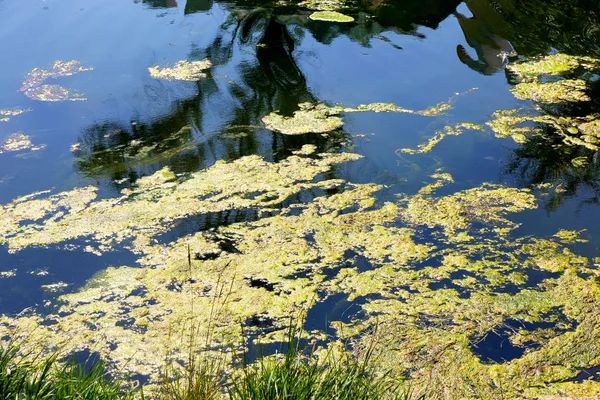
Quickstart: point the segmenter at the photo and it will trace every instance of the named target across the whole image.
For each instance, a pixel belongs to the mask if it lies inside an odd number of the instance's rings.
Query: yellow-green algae
[[[586,73],[600,69],[600,60],[589,57],[581,57],[562,54],[555,54],[533,61],[511,64],[508,68],[522,81],[511,89],[516,98],[523,100],[530,100],[547,104],[554,104],[566,102],[585,102],[591,100],[587,93],[587,84],[590,76]],[[554,79],[547,80],[548,76]]]
[[[403,153],[416,154],[422,154],[430,152],[438,144],[448,136],[457,136],[463,134],[467,130],[473,130],[484,131],[484,126],[477,124],[462,122],[464,123],[459,123],[452,126],[448,125],[441,130],[436,132],[433,137],[429,139],[427,143],[420,144],[417,149],[405,148],[399,150]]]
[[[512,63],[506,68],[524,79],[537,79],[540,75],[555,76],[563,75],[573,73],[581,69],[588,70],[594,70],[600,67],[599,60],[589,57],[573,56],[562,53],[558,53],[538,59],[526,62],[516,63]]]
[[[78,60],[66,61],[56,60],[48,70],[39,68],[35,68],[28,72],[22,84],[20,91],[30,98],[35,100],[52,102],[61,101],[80,101],[87,99],[77,92],[55,84],[46,84],[47,79],[55,79],[70,76],[81,72],[93,70],[91,67],[83,67]]]
[[[397,202],[378,203],[373,195],[381,187],[371,184],[351,184],[340,180],[316,181],[335,164],[358,158],[349,154],[313,156],[314,147],[306,147],[298,154],[274,164],[252,155],[230,163],[220,162],[207,170],[179,179],[165,168],[115,199],[96,199],[96,188],[88,187],[52,195],[41,193],[22,198],[0,208],[0,238],[14,251],[31,245],[48,245],[75,238],[87,238],[92,246],[107,251],[113,243],[128,242],[140,254],[139,266],[110,267],[97,275],[78,291],[61,296],[58,312],[44,317],[34,314],[0,317],[0,336],[26,337],[28,345],[69,351],[87,348],[100,353],[121,373],[147,374],[156,382],[166,359],[186,360],[189,349],[203,348],[201,341],[190,341],[190,334],[212,338],[207,345],[213,349],[241,342],[241,323],[261,318],[273,324],[269,329],[284,325],[288,316],[313,306],[321,294],[346,293],[351,300],[361,298],[366,317],[351,324],[332,323],[341,339],[352,340],[359,349],[372,345],[381,353],[376,362],[411,377],[415,388],[429,390],[432,399],[491,399],[550,396],[600,395],[600,383],[591,381],[580,384],[564,381],[577,375],[581,369],[600,365],[600,290],[591,261],[572,252],[571,245],[581,240],[578,232],[560,231],[555,238],[517,237],[511,214],[537,207],[532,192],[490,184],[442,196],[435,194],[438,187],[452,185],[452,176],[440,170],[417,195],[400,197]],[[527,323],[545,322],[549,327],[527,331],[516,326],[506,339],[515,344],[534,342],[522,356],[503,363],[484,363],[472,349],[489,332],[500,329],[511,321]],[[158,242],[157,235],[176,228],[182,218],[251,208],[256,212],[254,220],[226,225],[211,232],[198,232],[166,243]],[[540,283],[529,284],[529,271],[537,276],[553,272]],[[313,201],[302,202],[299,192],[313,192]],[[336,187],[338,193],[324,198],[322,188]],[[281,330],[268,334],[264,340],[281,340]],[[359,267],[356,257],[364,257],[372,268]],[[261,333],[261,328],[250,324],[246,332]],[[453,288],[442,288],[445,281],[451,281]]]
[[[174,81],[195,81],[206,78],[206,71],[213,65],[207,58],[206,60],[196,61],[192,61],[192,62],[185,60],[178,61],[173,67],[161,67],[157,65],[147,68],[151,76],[156,79],[162,79]]]
[[[317,11],[312,13],[309,17],[310,19],[320,21],[338,22],[343,23],[353,22],[354,18],[350,16],[340,13],[336,11]]]
[[[273,112],[262,118],[262,120],[267,129],[289,135],[297,135],[311,133],[326,133],[340,128],[345,124],[339,114],[344,113],[377,112],[390,112],[414,114],[430,117],[436,117],[444,114],[452,108],[451,99],[447,102],[441,102],[427,109],[421,110],[415,110],[404,108],[392,103],[379,102],[366,104],[362,104],[356,107],[345,107],[341,105],[330,107],[323,104],[317,104],[305,103],[299,104],[299,110],[295,112],[293,116],[289,117],[283,116],[276,112]],[[470,124],[461,124],[465,127]]]
[[[553,104],[563,102],[577,102],[590,101],[591,99],[586,93],[587,86],[585,81],[581,79],[570,79],[553,82],[547,82],[543,83],[537,82],[525,82],[517,84],[512,90],[515,97],[521,100],[531,100],[543,103]]]
[[[46,146],[45,144],[39,145],[34,145],[31,140],[30,136],[25,134],[21,132],[17,132],[10,135],[3,140],[0,144],[0,154],[11,152],[16,152],[25,150],[36,151],[44,149]]]
[[[305,0],[297,4],[299,7],[303,7],[311,10],[322,11],[339,11],[353,6],[353,2],[346,0]]]
[[[0,109],[0,122],[7,122],[9,121],[11,117],[20,115],[21,114],[31,111],[31,108],[23,109],[18,109],[14,108],[16,109]]]
[[[570,146],[580,146],[594,151],[598,150],[600,142],[600,135],[598,115],[590,115],[583,117],[564,117],[547,114],[540,115],[520,109],[513,109],[509,110],[501,110],[497,111],[491,116],[494,118],[485,124],[490,127],[497,137],[501,138],[512,137],[516,142],[521,143],[527,140],[528,137],[535,136],[539,136],[543,137],[545,134],[544,126],[551,127],[557,136],[561,137],[564,144]]]
[[[299,105],[300,109],[294,113],[293,117],[286,117],[274,112],[262,118],[262,120],[267,129],[288,135],[298,135],[310,133],[323,133],[332,131],[341,128],[344,124],[342,119],[337,116],[338,112],[324,105],[318,105],[314,106],[309,103],[304,103]]]
[[[280,203],[301,190],[319,187],[320,183],[310,183],[315,176],[328,170],[331,165],[358,158],[352,154],[332,155],[315,160],[293,156],[277,164],[269,163],[256,156],[245,157],[230,163],[219,161],[210,169],[190,175],[181,182],[176,182],[174,174],[166,168],[137,181],[137,187],[123,190],[122,197],[93,202],[97,189],[93,187],[80,188],[38,200],[18,199],[11,204],[0,207],[0,243],[8,245],[11,252],[32,245],[45,245],[88,236],[105,248],[114,243],[140,238],[136,231],[145,231],[145,237],[167,231],[176,225],[177,220],[190,216],[259,206],[270,207]],[[136,249],[139,243],[135,242],[131,247]]]

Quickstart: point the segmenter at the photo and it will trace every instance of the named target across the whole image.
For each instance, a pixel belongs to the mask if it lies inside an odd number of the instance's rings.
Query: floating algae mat
[[[340,128],[344,125],[343,119],[339,115],[343,113],[355,113],[374,112],[414,114],[429,117],[437,117],[445,113],[452,108],[450,101],[446,102],[442,102],[434,106],[424,110],[415,110],[404,108],[392,103],[384,103],[380,102],[367,104],[362,104],[356,107],[344,107],[339,105],[332,107],[321,104],[302,103],[298,105],[299,110],[294,112],[293,116],[283,116],[277,112],[273,112],[263,117],[262,121],[267,129],[287,135],[300,135],[310,133],[324,133],[333,131]],[[465,128],[468,128],[468,124],[463,124]]]
[[[210,60],[194,61],[180,60],[172,67],[161,67],[157,65],[149,68],[148,70],[151,76],[156,79],[162,79],[174,81],[195,81],[206,78],[206,72],[212,65]]]
[[[598,150],[600,143],[600,114],[595,111],[583,116],[579,110],[571,115],[564,110],[565,106],[592,102],[589,94],[595,81],[595,73],[600,72],[600,60],[589,57],[571,56],[559,53],[536,60],[509,65],[510,71],[520,79],[511,91],[518,100],[528,100],[538,104],[534,109],[524,107],[505,110],[497,110],[486,124],[498,138],[512,138],[517,144],[525,144],[530,139],[535,137],[550,141],[551,137],[559,137],[565,147],[580,147],[593,151],[592,156]],[[484,130],[482,125],[464,122],[449,125],[434,133],[427,143],[420,144],[417,149],[404,148],[401,152],[413,154],[430,152],[436,145],[449,136],[458,136],[469,130]],[[556,143],[548,145],[556,147]]]
[[[0,343],[14,338],[27,351],[105,360],[111,374],[141,383],[147,398],[160,398],[156,391],[169,370],[176,376],[193,358],[223,361],[222,382],[240,371],[239,356],[255,357],[284,348],[291,316],[303,327],[301,342],[316,353],[359,358],[372,351],[376,371],[407,381],[406,386],[432,400],[600,398],[600,306],[597,210],[600,197],[600,130],[599,85],[598,36],[594,11],[565,0],[514,2],[304,0],[267,2],[157,1],[111,2],[92,0],[83,7],[71,0],[19,7],[19,0],[1,0],[4,55],[0,123]],[[461,94],[475,85],[481,88],[468,97]]]
[[[49,69],[35,68],[28,72],[22,84],[20,91],[30,98],[36,100],[49,102],[70,101],[82,101],[87,99],[83,95],[76,91],[56,84],[51,84],[45,83],[50,79],[56,79],[71,76],[78,73],[93,70],[93,67],[84,67],[78,60],[66,61],[58,60],[53,63]]]
[[[439,188],[452,189],[453,176],[440,171],[417,194],[381,204],[374,197],[380,186],[319,178],[336,165],[359,158],[352,154],[314,154],[315,146],[310,146],[275,164],[253,155],[229,163],[219,162],[205,171],[178,177],[166,168],[142,180],[116,198],[97,199],[95,186],[55,194],[41,193],[14,200],[0,209],[2,240],[13,252],[32,246],[58,246],[74,238],[86,238],[88,250],[101,254],[119,242],[139,255],[138,266],[116,266],[99,273],[82,288],[61,297],[56,312],[45,316],[33,314],[1,318],[0,335],[24,336],[31,347],[44,343],[50,350],[75,351],[87,348],[102,355],[119,372],[145,375],[157,383],[167,353],[174,360],[185,361],[190,347],[240,345],[243,332],[262,334],[266,341],[282,341],[289,315],[311,308],[323,294],[345,293],[352,300],[362,299],[363,319],[349,324],[331,321],[337,337],[367,349],[375,334],[375,349],[382,352],[377,362],[413,379],[413,387],[444,391],[453,399],[470,393],[473,398],[564,393],[600,394],[600,385],[591,381],[579,386],[567,381],[600,362],[600,291],[592,261],[571,251],[573,244],[584,240],[577,231],[560,231],[553,237],[516,236],[512,214],[538,206],[533,192],[491,184],[438,196]],[[244,213],[254,215],[247,222],[228,223],[215,230],[193,233],[168,243],[160,240],[161,234],[178,228],[179,222],[215,213]],[[511,322],[504,341],[523,350],[520,356],[497,364],[479,356],[476,345]],[[205,338],[210,325],[210,344],[190,340],[190,332]],[[358,268],[357,257],[365,258],[370,268]],[[532,276],[547,276],[539,283],[531,283]],[[300,193],[311,193],[311,200],[301,201]],[[177,345],[169,345],[165,338],[175,336]],[[309,337],[321,338],[322,332],[311,331]]]
[[[17,152],[25,150],[36,151],[44,149],[47,145],[34,145],[31,140],[30,136],[20,132],[10,135],[0,142],[0,154],[12,152]]]
[[[336,116],[337,112],[323,105],[300,104],[300,110],[296,111],[292,117],[288,117],[282,116],[277,113],[272,113],[262,118],[262,120],[266,127],[268,129],[288,135],[297,135],[309,133],[323,133],[332,131],[342,127],[344,123],[340,117]]]
[[[353,22],[354,18],[338,12],[336,11],[316,11],[309,16],[310,19],[320,21],[339,22],[344,23]]]
[[[31,111],[31,109],[0,109],[0,122],[7,122],[13,117]]]

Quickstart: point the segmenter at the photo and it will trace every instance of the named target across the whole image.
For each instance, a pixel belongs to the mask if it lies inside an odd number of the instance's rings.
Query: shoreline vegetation
[[[287,332],[287,341],[277,353],[269,355],[263,354],[261,347],[258,359],[250,363],[248,353],[233,357],[232,362],[226,363],[224,357],[194,353],[191,349],[187,365],[183,368],[175,368],[166,361],[161,383],[145,386],[132,379],[114,377],[109,374],[103,361],[92,357],[83,362],[76,361],[74,357],[58,357],[58,352],[49,356],[39,353],[22,354],[19,343],[11,342],[0,346],[0,398],[4,400],[14,399],[43,400],[215,400],[223,399],[240,400],[425,400],[426,396],[412,391],[408,381],[403,377],[395,377],[390,373],[379,370],[371,360],[375,357],[372,347],[361,354],[356,350],[351,353],[336,354],[334,348],[318,353],[315,345],[306,347],[299,331],[291,324]]]

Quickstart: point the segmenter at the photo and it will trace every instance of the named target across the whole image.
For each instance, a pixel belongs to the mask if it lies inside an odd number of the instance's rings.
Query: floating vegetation
[[[402,153],[415,154],[422,154],[430,152],[431,150],[447,136],[457,136],[463,134],[467,130],[473,130],[482,131],[485,129],[482,125],[470,123],[460,123],[453,126],[447,126],[443,128],[443,130],[435,132],[434,136],[426,143],[418,145],[418,149],[404,148],[400,150]]]
[[[299,7],[303,7],[311,10],[324,11],[338,11],[350,8],[356,5],[355,3],[347,0],[306,0],[299,3],[298,4]]]
[[[329,107],[323,104],[314,105],[309,103],[305,103],[299,104],[299,110],[295,112],[292,117],[287,117],[274,112],[262,118],[262,120],[267,129],[289,135],[297,135],[309,133],[326,133],[341,128],[345,122],[337,115],[344,113],[375,112],[390,112],[414,114],[430,117],[434,117],[442,115],[452,108],[450,101],[446,102],[442,102],[434,106],[424,110],[413,110],[404,108],[391,103],[387,103],[379,102],[367,104],[362,104],[356,107],[344,107],[340,105]]]
[[[0,272],[0,279],[5,278],[11,278],[16,276],[16,269],[11,269],[13,270],[1,271]]]
[[[213,65],[207,58],[206,60],[196,61],[192,61],[192,62],[185,60],[178,61],[173,67],[161,67],[157,65],[149,68],[148,70],[151,76],[156,79],[162,79],[174,81],[197,81],[206,77],[206,71]]]
[[[566,102],[586,102],[591,100],[587,93],[589,80],[594,76],[590,72],[600,69],[600,60],[587,57],[572,56],[564,54],[556,54],[532,61],[512,64],[508,67],[521,81],[511,90],[516,98],[523,100],[530,100],[546,104],[554,104]]]
[[[300,109],[294,113],[293,117],[286,117],[274,112],[262,118],[262,120],[267,129],[288,135],[298,135],[310,133],[323,133],[332,131],[341,128],[345,122],[338,116],[338,112],[333,109],[321,104],[317,105],[313,105],[309,103],[304,103],[299,105]]]
[[[541,58],[538,60],[533,60],[528,62],[512,63],[507,66],[507,69],[524,79],[530,79],[535,80],[540,76],[556,76],[574,73],[581,69],[588,70],[594,70],[600,67],[599,60],[589,57],[583,57],[573,56],[562,53],[558,53]]]
[[[579,79],[571,79],[567,80],[562,80],[555,82],[526,82],[517,84],[512,90],[515,97],[521,100],[531,100],[542,103],[551,104],[566,102],[582,102],[592,100],[586,93],[587,86],[586,81]]]
[[[511,137],[518,143],[525,143],[529,138],[536,137],[549,139],[553,136],[561,137],[564,145],[569,146],[579,146],[596,152],[600,143],[599,115],[595,113],[573,116],[565,115],[564,110],[552,108],[554,104],[588,102],[592,99],[587,95],[590,76],[587,72],[600,69],[600,61],[587,57],[577,57],[560,54],[546,57],[538,61],[527,62],[513,65],[511,69],[523,78],[524,82],[517,84],[513,89],[514,95],[520,99],[526,99],[542,103],[542,107],[538,107],[536,112],[523,109],[499,110],[492,115],[493,119],[487,123],[498,137]],[[578,79],[566,79],[551,81],[543,81],[548,76],[558,76],[562,74],[573,74],[583,71]],[[574,164],[581,165],[581,159]]]
[[[395,105],[397,104],[379,102],[367,104],[363,104],[353,108],[351,107],[344,107],[338,106],[333,108],[336,110],[350,113],[359,112],[390,112],[414,114],[431,117],[443,115],[452,108],[450,101],[446,102],[442,102],[425,110],[416,110],[408,109]]]
[[[11,152],[16,152],[26,150],[34,151],[38,151],[43,149],[47,146],[45,144],[39,145],[34,145],[31,141],[30,136],[25,134],[21,132],[18,132],[10,135],[1,142],[0,143],[0,154]]]
[[[139,179],[135,188],[124,190],[121,198],[95,201],[97,188],[91,186],[57,194],[41,199],[36,194],[20,198],[0,208],[0,243],[8,244],[11,251],[33,245],[45,245],[59,243],[72,239],[91,236],[107,249],[117,242],[122,243],[130,239],[136,239],[136,231],[141,230],[151,235],[167,231],[175,226],[177,220],[193,215],[222,212],[233,209],[243,209],[260,206],[267,208],[278,204],[299,191],[321,185],[310,181],[317,175],[328,170],[331,165],[359,158],[352,154],[332,154],[316,160],[295,156],[289,158],[277,164],[271,164],[258,157],[245,157],[231,163],[219,162],[207,170],[193,174],[178,183],[174,174],[168,169],[163,169],[150,176]],[[132,248],[136,248],[143,242],[135,242]]]
[[[43,285],[40,287],[46,291],[55,293],[64,291],[69,285],[67,283],[63,282],[58,282],[56,283]]]
[[[310,19],[320,21],[338,22],[343,23],[353,22],[354,18],[350,16],[340,13],[336,11],[316,11],[309,16]]]
[[[27,109],[0,109],[0,122],[7,122],[9,121],[11,117],[15,116],[31,111],[31,107]]]
[[[29,72],[27,74],[20,90],[28,97],[34,100],[53,102],[60,101],[78,101],[87,100],[82,95],[77,92],[55,84],[46,84],[47,79],[56,79],[73,75],[81,72],[93,70],[91,67],[83,67],[79,61],[75,60],[65,62],[57,59],[52,65],[50,69],[46,70],[39,68],[35,68]]]
[[[582,370],[600,365],[600,290],[591,261],[574,253],[570,246],[582,240],[582,232],[560,231],[553,237],[517,236],[511,215],[538,206],[531,191],[490,184],[441,196],[436,193],[442,185],[451,193],[452,176],[439,170],[415,196],[402,195],[396,202],[377,203],[374,193],[382,187],[371,184],[351,184],[338,179],[321,180],[334,165],[359,158],[350,154],[315,154],[313,146],[305,146],[299,153],[274,164],[252,155],[229,163],[219,162],[206,170],[179,178],[164,168],[114,199],[96,199],[96,188],[90,187],[52,195],[41,193],[21,198],[0,208],[0,237],[12,252],[29,246],[52,245],[78,238],[104,253],[116,245],[128,247],[139,254],[138,266],[111,267],[99,273],[78,291],[60,296],[59,315],[0,316],[0,337],[26,331],[30,343],[68,352],[87,348],[98,353],[123,374],[141,374],[158,383],[165,353],[174,361],[185,362],[189,349],[203,348],[190,339],[190,331],[201,337],[211,325],[212,350],[240,343],[243,327],[231,321],[242,321],[246,334],[261,334],[267,342],[281,342],[288,316],[302,309],[309,310],[323,295],[344,294],[361,309],[365,317],[348,324],[332,320],[338,338],[356,343],[356,348],[368,348],[373,331],[380,366],[411,377],[413,386],[452,398],[507,398],[577,393],[600,394],[600,384],[591,381],[581,385],[566,383]],[[166,242],[163,233],[176,232],[181,222],[197,220],[215,214],[232,221],[228,215],[245,212],[253,216],[242,222],[230,222],[210,231],[200,231]],[[507,361],[492,362],[476,348],[495,332],[504,332],[502,340],[519,351]],[[334,188],[336,193],[325,197],[325,190]],[[320,337],[322,332],[312,331],[309,337]]]

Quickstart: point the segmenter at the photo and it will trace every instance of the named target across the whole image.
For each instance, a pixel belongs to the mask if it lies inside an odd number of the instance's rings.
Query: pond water
[[[455,1],[276,2],[191,0],[0,0],[0,37],[4,60],[0,67],[0,110],[9,110],[0,124],[0,310],[3,333],[32,329],[47,336],[48,347],[64,345],[59,338],[80,337],[73,351],[89,346],[120,369],[153,380],[158,362],[143,352],[166,354],[154,340],[170,328],[186,330],[187,317],[217,324],[220,345],[238,341],[240,320],[254,337],[276,343],[290,313],[307,311],[306,329],[320,339],[326,331],[336,340],[363,341],[380,317],[379,336],[398,354],[381,362],[437,391],[439,398],[599,394],[600,384],[576,377],[600,365],[596,259],[600,245],[599,164],[596,150],[569,145],[550,131],[521,140],[499,137],[487,124],[498,109],[583,118],[598,113],[597,68],[583,73],[589,98],[584,103],[548,109],[542,102],[519,98],[512,89],[521,82],[510,66],[551,54],[598,57],[598,5],[589,2]],[[274,112],[291,117],[304,103],[328,105],[328,118],[343,118],[343,128],[288,136],[262,119]],[[149,67],[174,67],[180,61],[209,61],[192,80],[162,79],[150,73]],[[349,24],[309,19],[319,8],[334,8],[354,18]],[[231,292],[225,316],[215,317],[209,309],[219,289]],[[168,303],[168,291],[200,298],[187,316],[173,317],[189,299]],[[427,152],[412,152],[450,125],[456,129]],[[362,104],[396,104],[393,112],[357,112]],[[443,369],[454,363],[463,367],[450,382]],[[569,71],[540,79],[545,83],[577,75]],[[361,155],[353,160],[327,160],[348,153]],[[104,340],[90,331],[106,331]],[[199,195],[190,194],[192,181]]]

